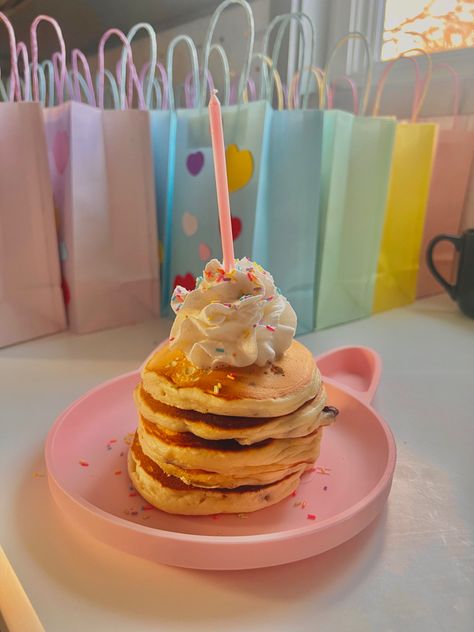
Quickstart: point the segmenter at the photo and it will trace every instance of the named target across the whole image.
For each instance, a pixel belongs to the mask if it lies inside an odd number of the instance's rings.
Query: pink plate
[[[380,375],[380,360],[376,353],[364,347],[346,347],[320,356],[317,360],[325,379],[329,403],[339,408],[340,414],[335,425],[324,430],[321,454],[314,471],[304,475],[296,494],[272,507],[251,514],[190,517],[166,514],[149,506],[132,488],[127,474],[126,459],[130,435],[136,427],[136,414],[132,398],[132,390],[139,380],[139,372],[134,372],[120,376],[93,389],[69,407],[57,420],[48,434],[45,451],[50,489],[54,499],[69,519],[100,540],[121,550],[164,564],[199,569],[244,569],[284,564],[319,554],[348,540],[365,528],[383,508],[390,490],[396,459],[396,448],[390,429],[369,404],[377,387]]]

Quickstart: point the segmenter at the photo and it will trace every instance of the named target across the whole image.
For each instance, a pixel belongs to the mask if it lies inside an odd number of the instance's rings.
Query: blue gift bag
[[[255,231],[253,257],[272,273],[276,283],[295,309],[298,317],[298,333],[305,333],[314,329],[315,298],[315,273],[319,219],[320,182],[323,112],[318,110],[281,110],[282,104],[279,97],[279,110],[268,109],[265,129],[265,146],[261,172],[261,185],[257,208],[257,227]],[[281,90],[280,80],[275,69],[283,30],[292,18],[302,19],[297,13],[277,17],[268,29],[264,41],[263,57],[266,52],[265,47],[271,27],[282,21],[276,40],[272,56],[272,77],[268,94],[271,100],[274,79],[279,95]],[[313,44],[311,39],[311,58]]]

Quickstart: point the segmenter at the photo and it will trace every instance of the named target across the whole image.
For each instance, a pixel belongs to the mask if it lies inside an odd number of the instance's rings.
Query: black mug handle
[[[426,258],[427,264],[434,278],[443,286],[453,300],[456,300],[457,292],[457,285],[452,285],[446,281],[436,268],[433,259],[434,250],[437,244],[442,241],[449,241],[454,245],[457,251],[460,251],[462,242],[462,235],[461,237],[453,235],[442,234],[433,238],[428,245],[426,253]]]

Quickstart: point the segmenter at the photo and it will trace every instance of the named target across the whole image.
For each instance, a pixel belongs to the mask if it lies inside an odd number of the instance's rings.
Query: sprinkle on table
[[[122,474],[122,470],[116,470],[115,472],[114,470],[114,475],[117,476]]]
[[[139,494],[136,492],[131,492],[127,495],[130,497],[135,497]]]
[[[301,504],[301,509],[303,509],[307,506],[307,502],[305,499]]]
[[[316,520],[316,515],[314,514],[307,514],[307,519],[310,520]]]
[[[320,466],[316,466],[315,470],[318,474],[325,475],[330,475],[331,469],[331,468],[324,467]]]
[[[79,464],[83,467],[89,467],[89,463],[87,461],[83,460],[79,460]]]
[[[45,476],[46,475],[38,472],[33,472],[33,478],[41,478]]]
[[[327,491],[328,487],[326,486],[324,486],[323,489],[325,491]]]

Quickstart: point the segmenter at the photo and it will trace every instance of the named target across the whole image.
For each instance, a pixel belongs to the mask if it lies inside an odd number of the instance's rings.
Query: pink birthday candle
[[[220,103],[216,95],[217,90],[213,90],[209,103],[209,114],[216,186],[220,226],[221,239],[223,255],[223,264],[225,272],[232,270],[234,266],[234,254],[231,219],[229,196],[226,166],[224,138]]]

